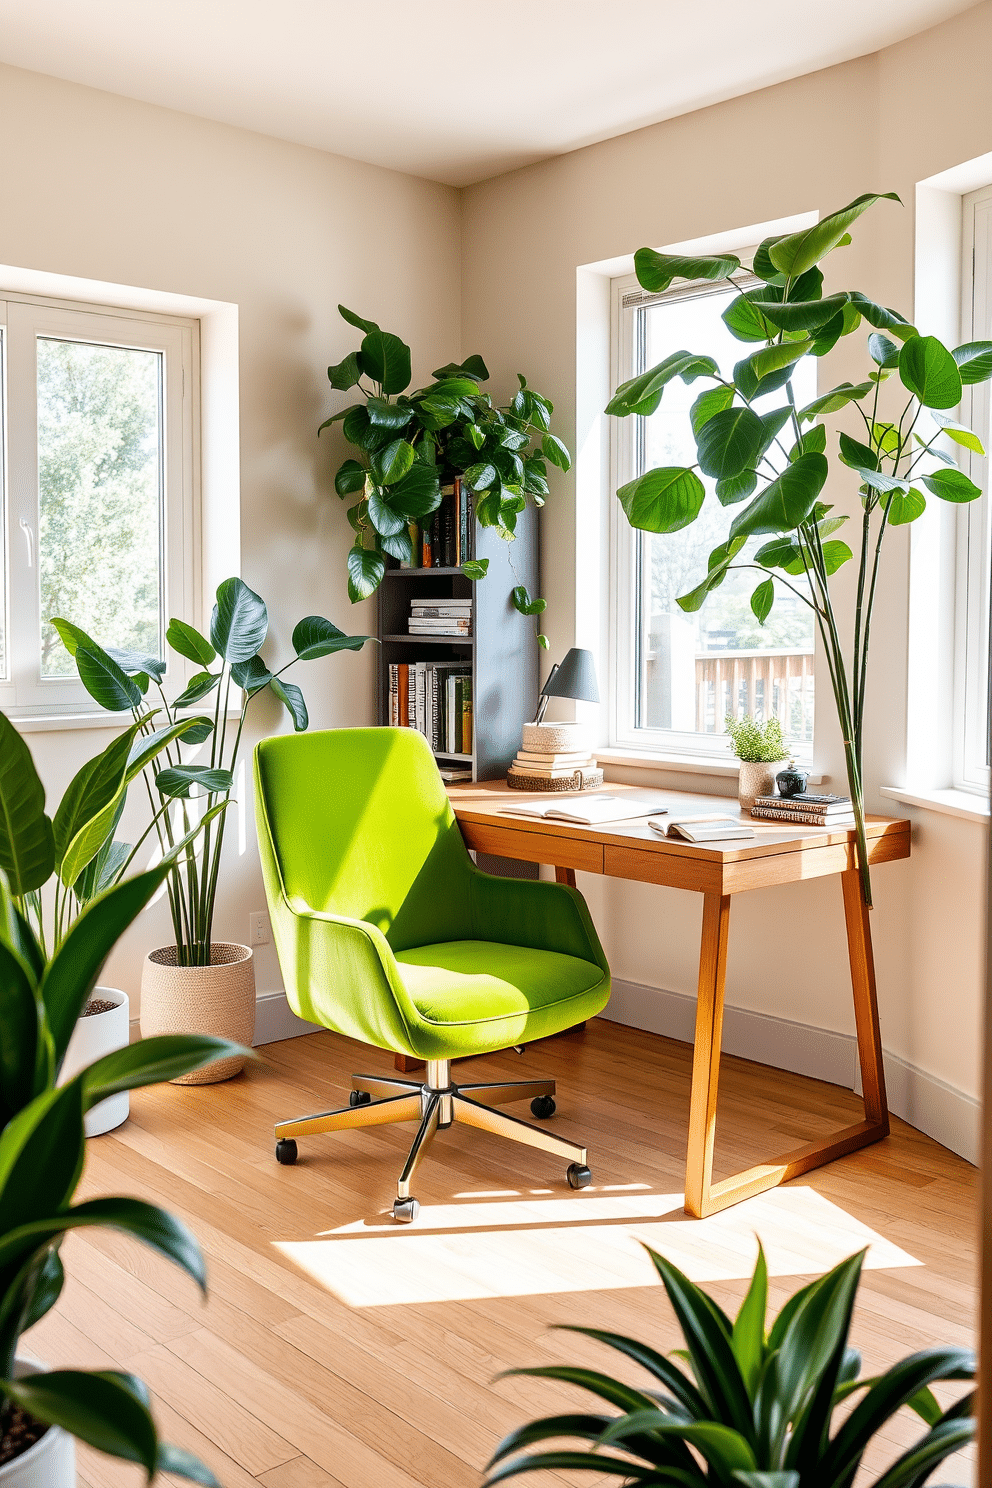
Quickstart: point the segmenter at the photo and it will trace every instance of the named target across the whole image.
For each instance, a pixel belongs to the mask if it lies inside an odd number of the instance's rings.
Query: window
[[[194,406],[197,340],[195,323],[10,297],[0,305],[5,410],[2,596],[0,607],[0,693],[5,709],[42,715],[90,705],[69,655],[51,622],[52,616],[66,617],[106,645],[166,658],[164,633],[170,613],[193,615],[195,505]]]
[[[957,450],[971,478],[987,494],[959,511],[955,684],[957,718],[954,785],[963,789],[984,793],[989,790],[989,689],[990,521],[988,490],[989,458]],[[963,197],[963,269],[962,342],[992,339],[992,186]],[[990,386],[987,382],[965,387],[961,410],[961,421],[977,433],[987,451],[992,443],[992,418],[990,414]]]
[[[705,577],[708,553],[726,538],[736,507],[722,507],[706,477],[707,499],[697,521],[676,534],[658,535],[631,530],[616,500],[611,502],[613,542],[613,718],[612,743],[674,753],[726,753],[725,716],[778,717],[798,759],[812,757],[814,691],[814,621],[804,602],[777,584],[775,606],[765,626],[759,625],[748,602],[758,579],[753,571],[731,573],[694,616],[685,614],[675,601]],[[613,281],[614,388],[681,347],[713,355],[725,376],[745,352],[720,319],[735,293],[724,284],[694,283],[659,296],[645,293],[630,276]],[[668,385],[658,411],[648,418],[613,420],[613,490],[656,464],[696,464],[688,410],[707,382],[686,385],[677,379]],[[807,359],[796,371],[795,384],[800,402],[815,398],[815,371]],[[759,413],[781,405],[782,392],[755,401]],[[755,537],[740,554],[743,562],[766,540]],[[744,271],[738,278],[745,289],[761,283]]]

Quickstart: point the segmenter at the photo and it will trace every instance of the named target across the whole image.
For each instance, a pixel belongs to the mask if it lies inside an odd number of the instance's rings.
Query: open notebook
[[[583,800],[569,800],[562,804],[550,803],[546,800],[526,801],[500,806],[499,812],[527,817],[562,821],[584,825],[596,825],[664,814],[668,809],[663,805],[649,805],[644,800],[606,794],[594,794]]]
[[[716,812],[677,818],[667,823],[651,821],[650,826],[660,834],[697,844],[733,839],[749,839],[755,837],[755,832],[746,822],[738,818],[723,816]]]

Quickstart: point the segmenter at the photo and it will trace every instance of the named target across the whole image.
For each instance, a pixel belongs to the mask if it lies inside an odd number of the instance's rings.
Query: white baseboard
[[[725,1009],[723,1043],[725,1052],[757,1062],[860,1091],[856,1036],[836,1033],[768,1015],[729,1006]],[[889,1107],[893,1113],[976,1166],[980,1144],[980,1101],[886,1050],[883,1054]],[[694,997],[614,979],[610,1002],[601,1017],[688,1043],[693,1042],[696,1002]]]
[[[301,1019],[295,1015],[289,1007],[285,992],[280,990],[262,993],[257,997],[255,1027],[253,1046],[258,1046],[320,1031],[320,1026]]]

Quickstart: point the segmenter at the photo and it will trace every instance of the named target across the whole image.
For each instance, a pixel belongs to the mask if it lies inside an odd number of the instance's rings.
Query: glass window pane
[[[75,666],[50,621],[52,615],[67,618],[106,645],[163,656],[163,476],[162,353],[39,336],[37,352],[39,499],[39,571],[41,591],[42,676],[52,678],[75,677]]]
[[[714,482],[702,476],[708,493],[696,522],[673,535],[638,533],[637,727],[723,734],[726,716],[779,717],[787,737],[808,742],[813,736],[813,686],[814,619],[806,605],[777,582],[774,609],[763,627],[750,609],[750,595],[763,576],[754,570],[731,573],[695,615],[686,615],[675,602],[705,577],[709,552],[726,539],[739,506],[722,506],[715,496]],[[639,371],[655,365],[680,347],[712,355],[728,381],[734,364],[752,349],[733,338],[720,318],[734,292],[722,291],[647,305],[636,312]],[[696,455],[688,410],[701,391],[714,385],[704,378],[688,385],[677,379],[668,384],[657,413],[641,421],[636,473],[661,465],[696,465]],[[806,359],[797,370],[793,383],[800,406],[815,397],[815,370]],[[780,469],[795,438],[788,424],[769,454]],[[783,405],[785,394],[780,390],[754,401],[760,414]],[[737,561],[746,561],[768,538],[751,538]]]

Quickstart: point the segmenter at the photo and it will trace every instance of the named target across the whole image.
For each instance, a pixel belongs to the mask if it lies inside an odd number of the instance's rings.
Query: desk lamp
[[[603,773],[590,752],[587,726],[582,723],[545,723],[544,717],[550,697],[561,697],[598,704],[600,700],[592,652],[579,648],[571,648],[561,663],[554,666],[541,692],[536,719],[523,725],[522,746],[508,772],[508,785],[519,790],[573,791],[593,788],[603,783]]]

